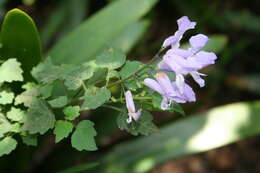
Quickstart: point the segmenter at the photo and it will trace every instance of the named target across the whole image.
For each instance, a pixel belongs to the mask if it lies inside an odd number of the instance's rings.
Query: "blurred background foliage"
[[[135,173],[147,172],[154,173],[194,173],[241,172],[260,173],[259,165],[260,155],[259,145],[260,123],[260,104],[256,100],[260,99],[259,43],[260,39],[260,16],[259,11],[260,1],[254,0],[249,1],[235,0],[224,1],[212,0],[139,0],[0,0],[0,17],[2,21],[4,15],[9,9],[18,8],[24,11],[34,19],[40,33],[44,55],[50,55],[56,63],[78,63],[89,60],[101,50],[111,45],[119,48],[127,53],[129,59],[135,59],[145,62],[149,60],[159,48],[166,37],[174,33],[176,29],[176,20],[185,14],[198,23],[197,29],[188,32],[184,38],[184,42],[192,35],[199,32],[210,36],[211,41],[206,49],[216,51],[219,58],[216,65],[210,67],[204,70],[208,74],[206,87],[202,89],[191,83],[197,94],[197,103],[184,105],[187,116],[158,112],[153,112],[157,124],[162,127],[161,134],[145,137],[133,137],[117,129],[116,122],[117,112],[105,109],[101,109],[87,114],[91,114],[90,119],[96,123],[95,127],[98,133],[97,139],[100,149],[96,152],[79,152],[71,148],[68,139],[59,144],[54,144],[54,138],[52,134],[40,138],[38,147],[28,147],[20,143],[17,150],[7,156],[0,158],[0,172],[50,172],[69,173],[76,172]],[[237,143],[218,149],[214,149],[237,141]],[[188,155],[204,152],[205,153],[189,156]]]

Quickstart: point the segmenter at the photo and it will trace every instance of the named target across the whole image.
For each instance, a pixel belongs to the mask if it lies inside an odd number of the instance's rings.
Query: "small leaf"
[[[83,104],[81,108],[84,110],[91,109],[95,109],[99,107],[110,99],[111,95],[110,91],[108,89],[104,88],[94,88],[92,89],[87,89],[83,98],[84,100]]]
[[[10,111],[8,112],[7,113],[7,118],[13,121],[22,122],[24,122],[26,117],[26,116],[25,112],[18,108],[12,107]]]
[[[181,114],[182,115],[186,115],[182,107],[177,103],[173,103],[171,106],[171,110],[174,110],[172,111],[177,112]]]
[[[11,137],[6,137],[0,141],[0,157],[6,154],[8,154],[15,149],[17,145],[17,141]]]
[[[60,142],[63,138],[69,137],[67,136],[72,132],[73,128],[73,124],[70,122],[65,121],[61,120],[57,120],[59,121],[56,121],[55,126],[54,133],[56,137],[55,136],[55,141],[56,143]]]
[[[69,107],[65,107],[63,110],[64,115],[65,113],[65,119],[72,121],[73,120],[77,118],[80,114],[80,107],[78,106],[67,106]]]
[[[127,61],[125,65],[123,67],[120,72],[119,72],[122,79],[126,78],[133,74],[141,67],[142,67],[143,64],[137,61]],[[138,87],[139,89],[139,87],[135,81],[136,80],[130,79],[126,81],[125,80],[124,84],[126,87],[132,90],[136,90]]]
[[[77,65],[68,65],[62,64],[64,65],[57,66],[53,64],[50,58],[47,58],[45,61],[33,69],[32,74],[41,82],[49,84],[58,79],[62,81],[64,81],[65,86],[69,89],[71,90],[75,90],[79,88],[82,84],[82,81],[86,80],[92,77],[94,73],[95,70],[93,66],[89,65],[88,63],[76,66]]]
[[[35,135],[29,135],[25,136],[22,136],[23,143],[24,143],[29,146],[37,146],[37,136]]]
[[[156,133],[160,132],[156,125],[152,122],[153,118],[151,114],[149,112],[145,111],[143,111],[141,116],[139,120],[135,121],[130,122],[132,123],[127,123],[127,121],[128,115],[126,111],[124,111],[118,116],[117,121],[117,123],[118,127],[122,130],[126,130],[127,132],[133,134],[131,135],[136,135],[140,134],[144,135],[148,135]]]
[[[11,131],[12,127],[10,123],[3,114],[0,113],[0,137],[1,139],[4,135],[6,133],[10,131]]]
[[[72,134],[71,141],[73,147],[80,151],[85,150],[89,151],[93,151],[97,150],[97,148],[94,137],[97,135],[96,131],[93,126],[94,126],[94,123],[88,120],[83,120],[78,124],[74,133]]]
[[[111,70],[116,69],[122,66],[125,62],[126,57],[124,53],[118,50],[115,50],[114,48],[110,48],[104,51],[96,58],[96,62],[97,66],[101,67],[102,68],[107,68]]]
[[[11,124],[11,127],[10,132],[19,133],[21,130],[21,125],[18,123],[13,123],[15,124]]]
[[[63,107],[68,103],[68,99],[67,96],[61,96],[57,97],[57,98],[47,102],[50,104],[53,108],[59,108]]]
[[[1,92],[0,93],[0,104],[4,105],[7,104],[11,104],[13,101],[14,97],[14,93],[3,91]]]
[[[34,87],[36,88],[31,88],[26,90],[26,91],[23,92],[15,98],[15,105],[24,104],[24,106],[29,107],[30,107],[31,104],[34,98],[36,98],[39,94],[38,88]]]
[[[17,62],[17,60],[15,59],[9,59],[3,63],[0,67],[0,83],[5,82],[22,81],[23,81],[23,77],[22,74],[23,72],[20,66],[21,66],[21,63]]]
[[[54,127],[55,120],[55,116],[51,110],[49,109],[44,101],[40,99],[34,99],[32,102],[27,114],[27,119],[25,123],[24,128],[29,131],[30,134],[33,134],[38,133],[43,134],[49,130],[49,129]]]
[[[39,91],[43,99],[46,99],[50,97],[52,93],[53,87],[53,85],[47,84],[48,85],[43,85],[43,86],[39,88]]]
[[[65,81],[65,87],[66,85],[69,90],[75,90],[79,88],[82,84],[83,81],[89,79],[93,76],[94,72],[94,68],[92,66],[88,65],[80,65],[69,73],[66,74],[62,77]]]

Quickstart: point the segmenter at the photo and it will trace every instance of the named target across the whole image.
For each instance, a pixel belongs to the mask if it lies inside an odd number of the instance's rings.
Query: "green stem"
[[[161,57],[159,56],[160,54],[164,49],[165,48],[161,48],[148,63],[143,66],[133,73],[127,77],[123,79],[121,79],[107,86],[107,88],[110,88],[116,85],[128,80],[145,69],[151,65],[153,63],[159,58]]]
[[[102,105],[102,107],[104,107],[112,109],[117,111],[121,112],[123,111],[119,108],[114,106],[108,105],[104,105],[106,104]]]

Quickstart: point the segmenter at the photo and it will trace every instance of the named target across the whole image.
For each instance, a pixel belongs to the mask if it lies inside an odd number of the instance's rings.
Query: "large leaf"
[[[24,70],[24,74],[25,80],[31,79],[30,70],[31,72],[32,67],[36,65],[40,61],[41,57],[41,47],[39,35],[35,24],[31,18],[27,14],[22,11],[18,9],[13,9],[7,13],[4,19],[1,30],[1,42],[2,46],[0,50],[0,59],[5,60],[9,58],[17,58],[18,61],[22,63],[22,69]]]
[[[146,172],[164,161],[177,158],[183,156],[206,151],[232,143],[244,138],[260,133],[260,118],[259,114],[260,110],[260,102],[244,103],[237,103],[218,107],[196,116],[192,116],[169,125],[161,129],[161,134],[147,137],[143,137],[136,140],[119,145],[105,157],[101,166],[102,170],[97,170],[98,172],[113,173],[142,173]]]
[[[157,0],[119,0],[112,3],[96,14],[89,19],[79,27],[53,47],[49,52],[49,54],[52,58],[54,62],[59,64],[64,63],[70,63],[79,64],[86,61],[93,60],[96,55],[106,47],[129,26],[136,21],[150,10]]]
[[[141,20],[143,21],[138,21],[132,24],[124,31],[120,35],[117,39],[113,41],[112,46],[113,47],[120,49],[124,52],[126,53],[130,51],[131,49],[135,44],[141,37],[144,34],[148,27],[150,23],[146,20]]]

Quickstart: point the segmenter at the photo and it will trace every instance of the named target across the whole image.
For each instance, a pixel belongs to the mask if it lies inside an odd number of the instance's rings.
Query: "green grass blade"
[[[82,24],[66,37],[59,42],[49,51],[48,55],[50,55],[55,63],[59,64],[64,63],[68,63],[79,64],[91,60],[106,47],[110,45],[125,29],[144,15],[149,11],[158,0],[119,0],[111,3],[106,7],[97,13]]]

